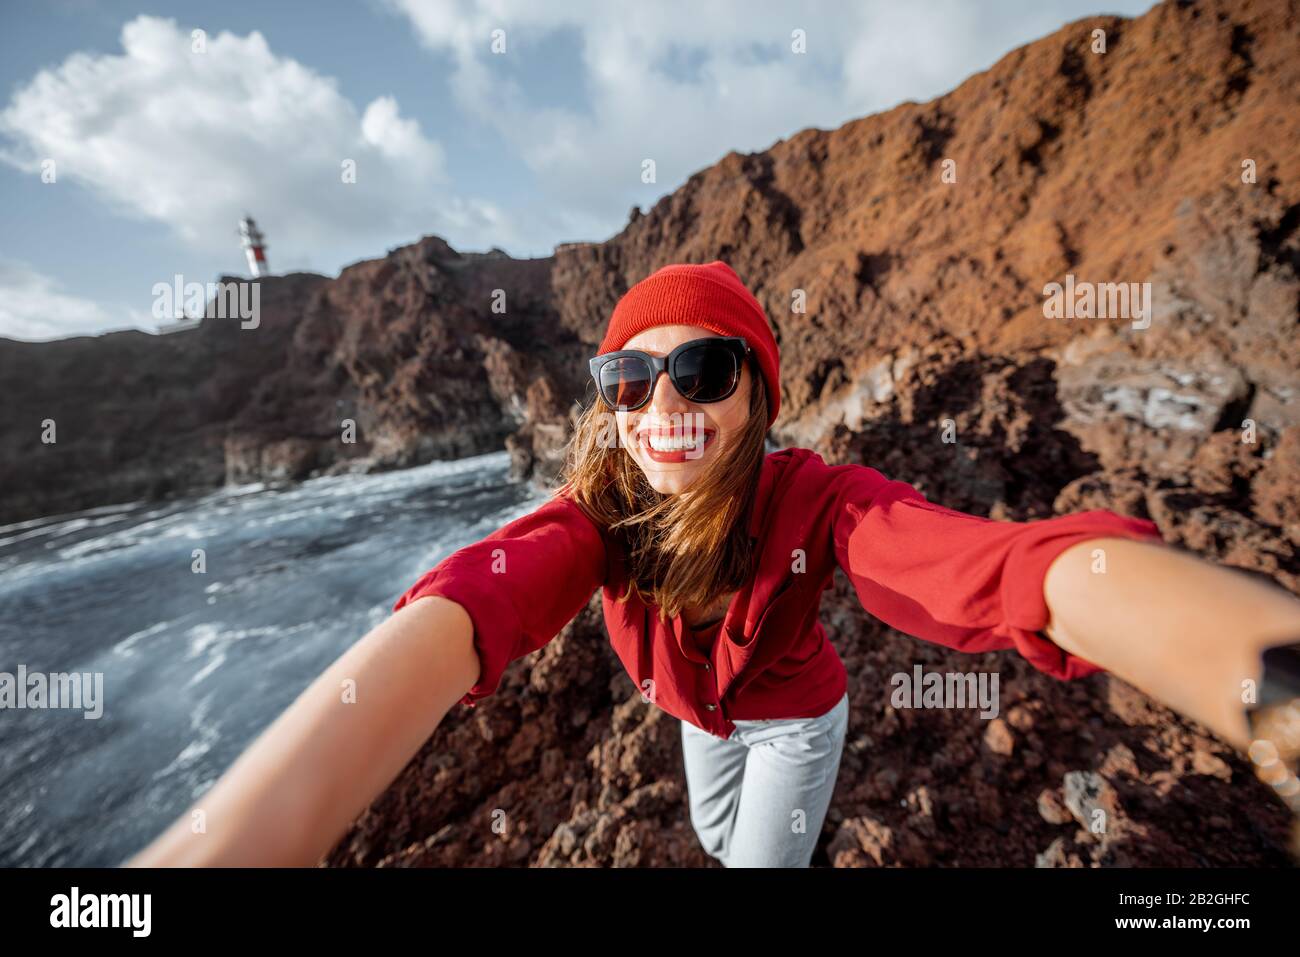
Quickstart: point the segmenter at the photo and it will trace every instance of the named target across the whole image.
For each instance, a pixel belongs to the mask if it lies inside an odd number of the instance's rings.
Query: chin
[[[680,493],[688,488],[696,476],[696,469],[685,469],[667,470],[649,469],[641,466],[643,472],[649,485],[657,492],[664,495],[672,495]]]

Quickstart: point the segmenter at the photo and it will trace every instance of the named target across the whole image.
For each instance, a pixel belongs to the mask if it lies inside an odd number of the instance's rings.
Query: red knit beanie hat
[[[620,350],[630,338],[644,330],[659,325],[681,324],[699,326],[724,336],[743,336],[754,351],[764,380],[769,400],[768,428],[777,418],[780,402],[779,353],[765,311],[731,268],[719,259],[707,264],[672,264],[661,268],[631,287],[616,304],[597,354]]]

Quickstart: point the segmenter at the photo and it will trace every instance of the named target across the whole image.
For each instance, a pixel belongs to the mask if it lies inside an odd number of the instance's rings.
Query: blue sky
[[[203,283],[246,270],[235,229],[243,211],[254,215],[265,232],[272,270],[336,274],[341,267],[433,233],[465,252],[499,247],[515,257],[547,256],[561,241],[604,241],[622,229],[634,204],[644,209],[731,150],[758,151],[807,127],[831,128],[908,100],[930,100],[1016,47],[1097,12],[1140,15],[1148,0],[1000,0],[996,2],[709,2],[611,3],[606,0],[343,0],[209,3],[36,0],[0,5],[0,337],[41,340],[127,328],[155,329],[152,286],[176,276]],[[806,54],[790,50],[793,30],[804,30]],[[642,162],[654,159],[657,182],[642,182]],[[342,163],[355,162],[356,182],[343,183]]]

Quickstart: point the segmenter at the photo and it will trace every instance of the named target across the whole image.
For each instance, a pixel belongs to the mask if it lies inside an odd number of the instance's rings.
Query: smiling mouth
[[[640,448],[650,453],[652,457],[665,456],[683,456],[687,453],[702,452],[717,434],[715,429],[705,429],[682,431],[645,429],[637,433],[637,443]]]

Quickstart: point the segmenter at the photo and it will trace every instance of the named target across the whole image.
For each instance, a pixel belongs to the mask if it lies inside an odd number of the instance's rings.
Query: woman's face
[[[615,411],[620,442],[644,473],[651,487],[663,495],[676,494],[686,489],[710,461],[739,439],[749,415],[751,376],[749,364],[742,365],[741,379],[733,394],[720,402],[699,404],[686,399],[675,389],[667,373],[658,378],[651,401],[638,411]],[[716,336],[712,331],[694,325],[662,325],[647,329],[629,339],[622,348],[641,350],[657,356],[665,356],[676,346],[693,339]]]

